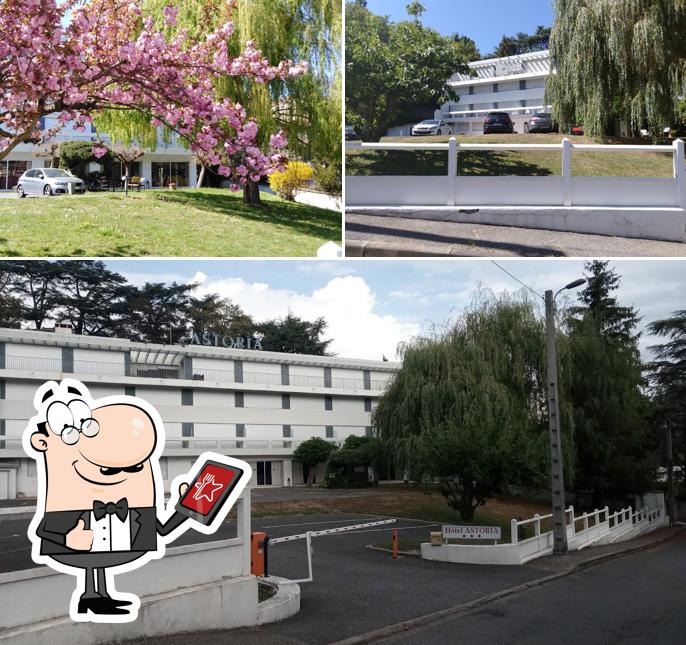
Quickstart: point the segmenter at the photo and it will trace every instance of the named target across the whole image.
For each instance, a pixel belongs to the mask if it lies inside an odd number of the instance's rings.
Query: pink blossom
[[[0,76],[3,85],[0,94],[0,162],[20,140],[55,137],[70,121],[79,132],[97,111],[104,109],[131,110],[143,115],[155,127],[166,126],[179,136],[202,163],[219,167],[219,172],[230,179],[234,188],[255,181],[284,165],[287,157],[277,152],[288,144],[282,132],[271,134],[269,150],[263,152],[258,144],[259,125],[247,116],[244,107],[228,98],[216,99],[215,80],[227,76],[240,76],[242,82],[260,83],[302,75],[307,72],[307,64],[281,60],[272,66],[252,40],[236,56],[230,42],[235,30],[229,21],[198,43],[185,30],[159,32],[150,14],[141,20],[140,0],[0,0]],[[39,132],[41,118],[58,111],[57,125]],[[176,23],[178,7],[164,7],[165,24],[172,26]],[[99,158],[108,152],[103,143],[94,144],[92,153]]]
[[[178,8],[169,6],[163,8],[163,12],[165,19],[166,24],[172,26],[176,25],[176,20],[178,12]]]

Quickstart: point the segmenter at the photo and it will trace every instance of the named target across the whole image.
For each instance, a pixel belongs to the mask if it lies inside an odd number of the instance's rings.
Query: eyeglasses
[[[99,433],[100,429],[99,423],[94,418],[90,417],[83,420],[82,419],[80,428],[73,426],[65,426],[61,432],[60,436],[63,442],[68,445],[73,445],[78,442],[81,434],[82,434],[88,437],[94,437]]]
[[[92,416],[92,411],[86,402],[80,399],[75,399],[66,404],[60,400],[49,405],[46,416],[47,423],[52,431],[59,436],[66,445],[73,445],[78,442],[81,434],[87,437],[94,437],[99,433],[100,429],[99,423]]]

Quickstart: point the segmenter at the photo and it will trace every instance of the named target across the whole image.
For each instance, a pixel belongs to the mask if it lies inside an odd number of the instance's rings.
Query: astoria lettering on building
[[[239,349],[262,350],[262,344],[260,339],[253,337],[233,337],[231,336],[205,332],[201,333],[193,331],[191,339],[191,344],[197,345],[223,347]]]

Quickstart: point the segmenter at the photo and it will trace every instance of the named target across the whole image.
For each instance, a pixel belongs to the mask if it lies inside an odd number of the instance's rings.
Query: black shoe
[[[79,601],[77,610],[79,614],[84,614],[89,611],[95,614],[112,615],[123,615],[131,613],[128,610],[117,606],[117,602],[110,598],[105,598],[100,597],[96,598],[81,598]]]
[[[100,594],[101,598],[108,601],[112,603],[118,607],[124,606],[128,606],[132,604],[132,602],[127,600],[119,599],[112,598],[111,596],[107,595]]]

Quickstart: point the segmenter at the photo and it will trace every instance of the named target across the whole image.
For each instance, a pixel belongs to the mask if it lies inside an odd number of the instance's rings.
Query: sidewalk
[[[426,256],[495,257],[682,257],[686,254],[686,244],[682,243],[575,233],[537,229],[407,218],[392,216],[379,216],[345,212],[346,257],[422,257]]]

